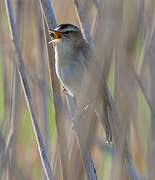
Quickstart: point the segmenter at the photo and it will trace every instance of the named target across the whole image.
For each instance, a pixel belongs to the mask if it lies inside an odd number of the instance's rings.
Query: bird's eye
[[[71,31],[66,31],[65,34],[69,34],[70,32]]]

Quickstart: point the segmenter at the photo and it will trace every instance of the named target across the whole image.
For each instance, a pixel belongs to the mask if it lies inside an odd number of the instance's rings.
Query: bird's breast
[[[62,84],[72,96],[75,96],[79,93],[81,86],[82,77],[84,72],[84,68],[82,64],[80,62],[77,56],[74,56],[68,52],[67,54],[64,54],[61,47],[61,49],[57,50],[55,54],[55,58],[56,62],[55,63],[56,73],[59,79]]]

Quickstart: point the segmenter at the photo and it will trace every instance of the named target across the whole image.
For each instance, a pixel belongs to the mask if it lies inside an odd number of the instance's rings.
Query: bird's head
[[[52,39],[53,40],[49,42],[49,44],[54,43],[56,44],[60,42],[63,43],[61,42],[70,43],[74,46],[77,46],[84,40],[82,34],[80,30],[77,26],[70,24],[62,24],[58,26],[54,29],[50,29],[49,31]]]

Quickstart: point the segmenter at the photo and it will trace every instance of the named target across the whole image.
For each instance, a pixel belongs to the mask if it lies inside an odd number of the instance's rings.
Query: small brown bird
[[[80,105],[82,101],[86,104],[91,104],[98,118],[101,122],[105,130],[105,132],[108,143],[112,143],[112,134],[108,117],[109,111],[111,111],[111,107],[109,102],[106,83],[104,79],[103,73],[100,67],[95,60],[95,56],[88,44],[85,40],[80,30],[77,26],[70,24],[62,24],[58,26],[54,30],[50,30],[51,38],[52,36],[52,41],[50,41],[54,44],[55,54],[55,58],[56,62],[55,63],[56,73],[61,83],[71,96],[73,96]],[[83,96],[83,92],[85,92],[84,94]]]

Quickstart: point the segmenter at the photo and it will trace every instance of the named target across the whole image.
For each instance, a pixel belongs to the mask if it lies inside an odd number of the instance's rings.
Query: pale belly
[[[57,62],[56,65],[56,72],[58,77],[62,84],[66,89],[70,95],[75,96],[79,94],[81,87],[82,80],[83,76],[83,66],[81,64],[74,61],[71,62],[66,64],[62,67],[59,66]]]
[[[72,45],[68,44],[70,43],[66,41],[58,41],[60,42],[56,44],[55,49],[55,56],[56,64],[55,62],[56,73],[60,81],[64,87],[65,87],[69,94],[70,94],[73,96],[77,96],[79,93],[81,89],[82,80],[84,73],[83,74],[84,67],[82,63],[81,62],[84,58],[81,54],[80,59],[78,59],[79,55],[78,53],[78,56],[71,54],[72,50]],[[76,59],[71,59],[74,58]]]

